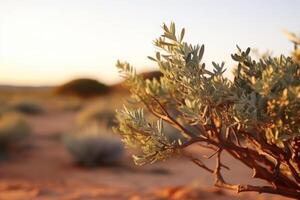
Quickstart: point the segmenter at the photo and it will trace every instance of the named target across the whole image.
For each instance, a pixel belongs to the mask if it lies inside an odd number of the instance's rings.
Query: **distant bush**
[[[1,116],[0,117],[0,147],[1,151],[5,151],[8,147],[13,146],[30,135],[31,133],[31,129],[30,127],[23,117],[18,114],[14,113],[6,113],[5,115]]]
[[[115,115],[114,111],[108,110],[110,109],[103,108],[100,106],[91,106],[93,107],[88,107],[80,112],[77,117],[77,122],[79,126],[85,126],[89,124],[93,124],[97,123],[98,124],[102,124],[109,128],[115,125]]]
[[[145,79],[149,79],[151,80],[155,79],[159,80],[161,76],[162,78],[163,74],[163,73],[159,71],[147,71],[149,72],[144,72],[139,75],[141,76]]]
[[[45,111],[44,110],[41,105],[35,102],[29,101],[21,101],[12,105],[12,109],[16,111],[24,114],[33,115],[41,114]]]
[[[163,74],[159,71],[147,71],[149,72],[144,72],[139,74],[139,76],[144,77],[142,78],[147,79],[151,80],[155,79],[159,80],[162,76]],[[122,82],[111,86],[111,90],[119,92],[122,92],[127,93],[128,91],[126,86],[124,82]]]
[[[96,126],[91,126],[88,128],[82,129],[72,134],[66,135],[63,140],[66,147],[73,157],[76,163],[81,165],[90,167],[100,165],[114,165],[118,164],[121,160],[124,152],[123,146],[119,138],[114,136],[110,134],[103,134],[101,129]]]
[[[109,87],[104,84],[92,79],[83,78],[81,79],[76,79],[64,84],[60,86],[55,89],[55,93],[61,95],[68,95],[82,97],[92,97],[107,94],[109,91]]]
[[[9,106],[7,105],[0,104],[0,118],[1,116],[2,115],[10,110]],[[1,103],[2,103],[2,102],[1,101]]]
[[[83,99],[75,98],[77,97],[64,97],[60,98],[56,98],[54,103],[55,107],[62,111],[77,111],[81,110],[84,106],[84,104]]]

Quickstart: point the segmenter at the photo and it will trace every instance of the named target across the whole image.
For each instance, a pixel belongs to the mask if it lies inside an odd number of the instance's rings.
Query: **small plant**
[[[109,87],[104,84],[97,81],[97,80],[83,78],[81,79],[76,79],[64,84],[60,86],[55,89],[55,93],[59,94],[60,95],[67,95],[81,97],[92,97],[107,94],[109,91]]]
[[[0,117],[11,110],[9,106],[1,102],[0,103]]]
[[[74,158],[75,162],[81,165],[88,166],[88,167],[100,165],[114,165],[119,164],[123,156],[124,151],[123,146],[119,138],[110,134],[103,134],[101,129],[97,126],[91,126],[88,128],[84,128],[72,134],[67,135],[64,139],[64,143],[67,149],[71,154]]]
[[[155,79],[159,79],[162,75],[163,74],[159,71],[147,71],[149,72],[144,72],[139,74],[139,76],[143,77],[145,79],[149,79],[151,80],[155,78]],[[111,90],[119,93],[122,92],[126,92],[127,94],[128,90],[126,88],[126,84],[125,84],[122,82],[111,86]]]
[[[90,124],[95,124],[95,123],[104,125],[108,128],[110,128],[117,124],[115,122],[115,116],[114,112],[108,109],[104,108],[102,107],[104,106],[90,106],[92,107],[88,107],[80,112],[77,117],[77,122],[79,126],[86,126]]]
[[[12,105],[12,109],[23,114],[34,115],[42,114],[44,111],[40,104],[36,103],[37,102],[27,101],[19,101]]]
[[[69,111],[73,112],[74,110],[74,112],[79,111],[84,108],[84,102],[81,100],[77,98],[72,97],[68,98],[64,98],[66,97],[59,99],[58,99],[56,103],[56,106],[61,110],[69,112]]]
[[[144,79],[148,79],[152,80],[153,79],[158,79],[156,80],[160,79],[160,76],[161,78],[163,74],[159,71],[147,71],[149,72],[144,72],[140,74],[138,74],[144,78]]]
[[[238,46],[238,52],[232,55],[232,59],[237,63],[232,81],[224,76],[225,69],[224,64],[212,63],[212,70],[207,69],[206,65],[201,61],[204,53],[204,46],[187,44],[184,40],[185,31],[183,28],[178,35],[172,22],[170,26],[163,25],[164,34],[154,42],[158,50],[154,57],[148,57],[158,65],[163,75],[160,79],[147,80],[137,75],[133,67],[127,63],[118,61],[117,66],[129,87],[136,104],[142,104],[150,113],[156,117],[158,121],[148,121],[143,109],[125,107],[117,112],[118,126],[116,130],[122,136],[123,140],[128,146],[141,149],[141,154],[134,157],[134,161],[140,165],[166,159],[175,155],[182,154],[185,148],[194,144],[200,144],[199,148],[215,149],[215,153],[207,157],[216,159],[216,165],[214,169],[208,167],[203,159],[196,157],[190,156],[191,161],[215,176],[215,186],[242,192],[250,191],[282,195],[287,197],[300,199],[300,72],[298,42],[294,40],[295,50],[292,57],[281,56],[277,57],[266,56],[254,61],[250,55],[250,48],[243,52]],[[264,179],[267,183],[263,186],[242,184],[233,184],[226,181],[222,175],[222,170],[227,167],[222,163],[222,155],[224,151],[254,171],[253,178]],[[167,139],[164,128],[164,122],[178,130],[185,139],[172,140]]]
[[[23,117],[18,114],[14,113],[7,113],[1,116],[0,117],[0,147],[1,151],[5,151],[6,150],[10,147],[15,145],[16,144],[20,141],[28,137],[31,133],[31,129],[30,127]]]

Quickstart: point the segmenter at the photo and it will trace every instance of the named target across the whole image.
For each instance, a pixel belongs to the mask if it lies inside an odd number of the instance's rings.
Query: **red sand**
[[[30,139],[30,146],[19,152],[15,152],[9,160],[0,162],[0,200],[19,200],[39,199],[43,200],[70,199],[102,199],[106,200],[115,199],[128,199],[132,200],[157,199],[220,199],[224,200],[245,199],[260,199],[277,200],[285,198],[272,195],[259,195],[255,193],[239,194],[218,189],[213,186],[213,179],[209,174],[184,158],[179,158],[143,167],[135,167],[128,156],[124,161],[124,165],[117,167],[101,167],[90,169],[85,169],[74,165],[70,156],[66,151],[59,137],[63,133],[73,129],[75,113],[69,112],[52,112],[39,116],[31,117],[30,122],[34,129],[34,134]],[[251,180],[251,172],[229,156],[224,156],[224,162],[230,166],[231,171],[226,172],[225,177],[229,177],[235,183],[241,182],[246,183]],[[213,166],[214,159],[207,161]],[[259,180],[251,183],[262,183]]]

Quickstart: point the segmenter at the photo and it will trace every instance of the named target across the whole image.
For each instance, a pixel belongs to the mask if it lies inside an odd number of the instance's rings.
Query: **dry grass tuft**
[[[90,167],[100,165],[115,165],[119,164],[123,156],[124,152],[123,146],[119,138],[113,135],[108,133],[104,133],[98,126],[94,125],[87,128],[82,128],[72,134],[69,134],[64,137],[63,141],[67,149],[71,154],[74,158],[75,162],[81,165]]]
[[[6,150],[10,147],[15,145],[20,141],[28,137],[31,133],[31,129],[27,122],[26,121],[21,115],[14,113],[6,113],[6,114],[0,117],[0,148],[2,151]]]

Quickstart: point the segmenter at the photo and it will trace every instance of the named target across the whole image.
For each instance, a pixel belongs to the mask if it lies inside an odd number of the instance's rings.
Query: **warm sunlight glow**
[[[234,44],[239,44],[243,47],[250,46],[262,50],[275,49],[275,53],[285,53],[291,51],[291,46],[282,35],[281,31],[283,28],[293,31],[299,31],[299,1],[274,1],[270,7],[268,2],[257,1],[245,2],[225,0],[216,5],[208,1],[173,2],[166,13],[165,9],[170,3],[159,1],[149,1],[145,2],[137,1],[98,1],[94,0],[82,1],[69,1],[49,0],[39,1],[31,0],[25,1],[12,0],[0,2],[0,84],[43,85],[56,84],[72,78],[86,76],[96,78],[107,83],[114,83],[119,79],[115,66],[116,59],[126,59],[140,69],[152,67],[152,63],[146,59],[147,55],[151,55],[153,47],[151,42],[158,31],[160,25],[164,22],[174,21],[180,26],[185,25],[188,30],[187,37],[191,42],[205,43],[206,49],[205,60],[227,61],[227,67],[231,63],[228,55],[236,50]],[[221,45],[222,49],[217,48]]]
[[[214,200],[261,199],[275,200],[300,199],[300,0],[180,0],[0,0],[0,200],[74,199],[78,200],[95,199],[137,200],[162,199]]]

